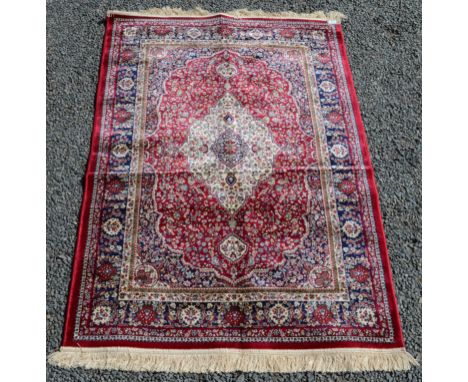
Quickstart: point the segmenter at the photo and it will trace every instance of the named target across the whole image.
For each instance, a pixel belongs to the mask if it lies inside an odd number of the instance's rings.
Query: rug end
[[[67,368],[77,367],[134,371],[191,372],[195,373],[244,371],[242,372],[297,372],[306,371],[329,372],[384,371],[408,370],[413,366],[418,366],[418,362],[404,349],[379,350],[375,349],[366,349],[316,350],[304,351],[294,350],[286,351],[264,350],[259,351],[224,349],[200,350],[153,350],[125,348],[70,348],[66,347],[49,355],[48,362],[52,365]]]
[[[249,18],[253,17],[264,18],[288,18],[314,20],[318,20],[333,21],[340,24],[346,17],[343,13],[336,11],[318,11],[306,13],[298,13],[290,11],[271,12],[260,10],[238,9],[219,13],[211,12],[199,7],[193,8],[195,9],[185,10],[180,8],[164,7],[162,8],[151,8],[146,10],[134,11],[125,11],[111,10],[107,12],[107,17],[112,17],[121,15],[126,16],[148,16],[171,17],[204,17],[218,15],[225,15],[237,18]]]

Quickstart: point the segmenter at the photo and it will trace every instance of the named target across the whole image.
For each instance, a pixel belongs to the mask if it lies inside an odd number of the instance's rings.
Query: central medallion
[[[239,210],[252,194],[258,183],[268,178],[273,171],[273,165],[275,157],[280,151],[279,147],[275,142],[267,126],[261,121],[253,117],[245,107],[230,93],[226,93],[210,111],[208,115],[192,124],[189,130],[187,138],[181,149],[187,159],[191,172],[197,176],[209,188],[211,193],[228,212],[233,214]]]
[[[227,129],[221,134],[218,137],[211,148],[211,149],[221,163],[222,162],[227,168],[232,168],[239,164],[245,156],[248,149],[240,134],[236,134],[231,128]]]

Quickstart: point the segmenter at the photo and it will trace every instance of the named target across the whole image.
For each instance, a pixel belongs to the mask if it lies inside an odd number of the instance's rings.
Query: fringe
[[[152,8],[145,10],[130,12],[112,10],[107,12],[107,16],[117,16],[121,15],[132,16],[160,16],[164,17],[179,16],[188,17],[211,16],[216,14],[220,14],[238,18],[248,17],[271,18],[286,18],[335,21],[339,23],[347,17],[345,15],[337,11],[331,11],[327,12],[321,11],[317,11],[309,13],[297,13],[290,11],[272,12],[268,12],[261,10],[238,9],[221,13],[213,13],[199,7],[189,10],[184,10],[180,8],[162,7],[164,8]]]
[[[410,369],[411,365],[418,365],[417,361],[403,348],[391,349],[328,349],[306,350],[283,350],[219,349],[175,350],[114,347],[100,348],[86,348],[62,347],[59,351],[51,354],[48,358],[50,364],[67,368],[76,367],[138,371],[190,372],[194,373],[243,371],[248,372],[295,372],[306,371],[329,372],[356,371],[371,371],[378,370],[389,371]]]

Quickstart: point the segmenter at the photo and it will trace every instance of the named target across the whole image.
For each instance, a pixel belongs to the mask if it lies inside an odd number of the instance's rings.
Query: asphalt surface
[[[47,353],[57,349],[60,344],[82,193],[82,183],[88,152],[93,119],[94,102],[106,11],[110,9],[133,10],[170,5],[187,9],[199,6],[214,12],[224,11],[236,8],[262,9],[272,11],[291,10],[297,12],[309,12],[315,10],[339,10],[349,17],[343,24],[347,48],[375,169],[398,302],[408,351],[421,361],[421,6],[418,0],[287,1],[227,0],[197,1],[105,1],[95,0],[85,1],[47,0],[47,290]],[[69,370],[48,366],[48,382],[85,381],[218,381],[357,381],[421,381],[421,367],[407,372],[381,372],[325,374],[321,373],[270,374],[252,373],[181,374],[165,373],[141,373],[76,369]]]

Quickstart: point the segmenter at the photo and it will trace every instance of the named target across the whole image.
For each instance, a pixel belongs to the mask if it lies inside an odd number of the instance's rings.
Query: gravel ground
[[[222,0],[200,1],[109,1],[91,0],[87,1],[47,0],[47,191],[47,351],[51,352],[59,347],[61,336],[82,192],[82,182],[88,153],[93,117],[93,107],[106,10],[110,9],[133,10],[166,5],[185,8],[201,6],[213,12],[241,8],[306,12],[314,10],[338,10],[349,16],[344,25],[345,38],[376,174],[398,301],[408,350],[421,361],[421,10],[419,0],[373,0],[293,1]],[[408,372],[387,373],[383,372],[325,374],[321,373],[269,374],[252,373],[204,374],[140,373],[76,369],[68,370],[48,366],[48,381],[66,382],[71,381],[242,381],[421,381],[421,368],[414,368]]]

